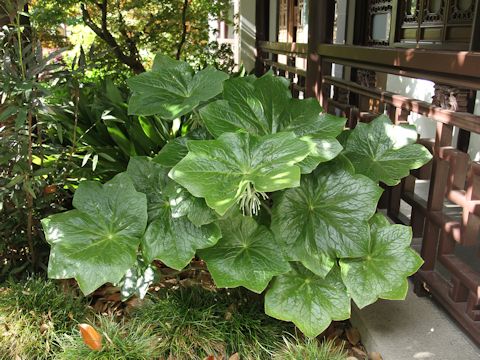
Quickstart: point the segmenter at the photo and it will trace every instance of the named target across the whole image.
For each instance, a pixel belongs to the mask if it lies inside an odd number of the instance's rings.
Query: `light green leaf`
[[[329,114],[324,112],[318,101],[314,98],[306,99],[291,99],[288,105],[282,115],[279,121],[279,127],[280,131],[291,131],[300,136],[310,135],[314,134],[316,138],[335,138],[344,130],[346,119]]]
[[[142,249],[145,259],[150,262],[156,259],[160,260],[169,267],[179,270],[184,268],[191,260],[194,257],[196,250],[214,246],[221,236],[220,230],[216,224],[211,224],[199,227],[196,226],[189,221],[187,217],[172,218],[169,211],[161,217],[152,222],[148,227],[142,240]]]
[[[178,218],[184,216],[186,216],[194,225],[199,226],[205,225],[213,222],[219,218],[214,210],[207,206],[204,199],[195,197],[189,193],[186,189],[173,181],[170,181],[164,192],[168,198],[172,216],[174,218]]]
[[[355,303],[362,308],[374,302],[379,298],[396,299],[403,299],[406,294],[406,278],[417,271],[423,262],[419,256],[410,246],[412,237],[411,228],[403,225],[390,225],[383,215],[377,214],[371,219],[371,235],[370,240],[363,241],[360,245],[363,249],[363,254],[355,258],[345,258],[340,260],[342,278]]]
[[[51,245],[50,259],[48,269],[49,277],[57,279],[75,278],[84,294],[88,294],[107,282],[117,283],[135,262],[139,243],[147,225],[147,201],[145,195],[137,192],[130,179],[123,175],[104,185],[97,182],[87,181],[80,183],[74,197],[73,204],[77,209],[54,215],[42,220],[47,242]]]
[[[266,314],[275,318],[286,321],[292,321],[307,337],[316,337],[329,326],[332,320],[344,320],[350,318],[350,300],[340,276],[338,267],[334,267],[325,278],[321,278],[298,264],[294,266],[291,272],[275,278],[271,287],[267,292],[265,298],[265,310]]]
[[[147,293],[150,286],[154,281],[157,278],[154,267],[146,263],[139,257],[136,264],[131,268],[127,271],[124,277],[118,285],[121,287],[120,292],[123,301],[128,300],[131,296],[135,295],[142,299],[144,298]]]
[[[333,159],[339,155],[343,149],[339,142],[334,138],[323,138],[315,135],[313,136],[305,136],[301,138],[309,144],[311,149],[311,154],[300,163],[301,170],[302,174],[308,174],[315,170],[320,163],[327,162]]]
[[[167,175],[168,170],[160,165],[154,162],[149,157],[131,157],[127,169],[126,173],[130,176],[137,191],[146,194],[148,205],[148,217],[150,222],[159,217],[166,211],[168,211],[169,204],[168,199],[164,193],[168,181],[170,181]]]
[[[201,102],[208,101],[222,92],[223,86],[223,82],[228,79],[228,75],[209,66],[195,74],[192,68],[186,63],[169,59],[161,55],[157,55],[153,69],[129,79],[128,84],[132,90],[133,94],[129,102],[129,113],[137,115],[158,115],[165,119],[172,120],[193,111]]]
[[[403,300],[406,298],[408,291],[409,286],[408,281],[408,279],[405,279],[400,286],[391,290],[380,295],[379,298],[390,300]]]
[[[200,110],[201,117],[208,130],[215,138],[226,132],[241,132],[246,131],[254,135],[265,135],[285,131],[292,132],[299,136],[316,134],[317,138],[335,138],[344,128],[346,119],[323,113],[320,105],[317,100],[312,98],[301,100],[291,98],[289,83],[283,78],[267,74],[253,81],[242,78],[233,78],[226,81],[224,87],[223,100],[218,100],[207,105]]]
[[[363,174],[369,177],[375,181],[380,181],[391,186],[398,184],[402,178],[408,175],[411,169],[415,169],[420,167],[427,163],[432,157],[428,150],[424,146],[414,143],[418,137],[414,126],[394,126],[386,116],[380,116],[369,124],[359,123],[355,129],[350,134],[346,143],[345,154],[352,162],[355,168],[357,173]]]
[[[330,270],[338,257],[350,257],[360,255],[363,251],[361,245],[370,238],[368,220],[375,212],[378,200],[382,192],[381,188],[371,180],[361,175],[352,174],[341,162],[334,162],[320,165],[315,172],[302,178],[300,187],[287,190],[276,199],[272,212],[272,230],[278,240],[285,244],[290,260],[301,261],[304,266],[320,276],[325,276]]]
[[[188,141],[189,154],[170,171],[169,176],[188,190],[193,196],[205,198],[208,205],[222,215],[247,193],[252,192],[271,192],[299,185],[300,177],[300,168],[295,165],[306,157],[311,152],[307,143],[295,137],[293,133],[286,132],[273,135],[259,137],[243,133],[225,133],[216,140],[194,141]]]
[[[234,287],[243,286],[254,292],[260,293],[266,288],[272,277],[289,271],[290,267],[274,239],[273,235],[268,228],[257,224],[255,219],[238,214],[219,223],[223,238],[213,247],[199,251],[199,256],[205,260],[217,287]]]

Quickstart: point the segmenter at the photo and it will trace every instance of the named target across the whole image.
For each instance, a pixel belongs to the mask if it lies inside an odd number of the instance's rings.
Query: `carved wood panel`
[[[374,46],[388,46],[390,42],[390,28],[392,13],[392,0],[368,0],[368,35],[367,44]]]
[[[437,47],[446,48],[454,50],[467,50],[469,44],[474,20],[475,8],[475,0],[399,0],[399,10],[397,23],[400,24],[396,37],[399,43],[413,43],[429,47]]]

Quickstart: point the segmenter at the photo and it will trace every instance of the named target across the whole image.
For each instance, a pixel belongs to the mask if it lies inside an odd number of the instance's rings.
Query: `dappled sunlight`
[[[275,175],[271,177],[272,180],[276,180],[283,179],[292,175],[291,174],[290,172],[282,172],[284,173],[280,173]],[[279,182],[275,181],[273,182],[277,183]]]
[[[413,355],[414,360],[415,359],[430,359],[435,357],[436,355],[434,353],[428,352],[418,352]]]

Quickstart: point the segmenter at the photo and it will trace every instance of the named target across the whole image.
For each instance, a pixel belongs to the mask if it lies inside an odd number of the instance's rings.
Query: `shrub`
[[[344,131],[345,119],[324,113],[316,99],[292,99],[287,79],[267,74],[259,78],[251,76],[228,79],[228,75],[210,67],[195,73],[188,64],[157,55],[152,71],[131,78],[128,83],[133,92],[129,102],[129,114],[154,116],[183,123],[185,136],[168,143],[155,158],[131,157],[126,171],[105,184],[89,181],[80,183],[73,200],[75,209],[43,220],[47,241],[52,245],[48,276],[55,278],[75,278],[86,295],[107,282],[148,286],[147,277],[140,274],[152,261],[159,260],[171,268],[182,270],[196,255],[205,261],[216,285],[220,288],[244,287],[256,293],[265,292],[265,311],[270,316],[294,323],[306,336],[315,337],[328,327],[332,320],[343,320],[349,318],[352,299],[361,308],[379,299],[403,299],[407,291],[407,278],[420,268],[422,260],[410,247],[412,234],[409,227],[391,224],[383,215],[375,213],[383,189],[378,184],[395,185],[412,170],[430,161],[431,154],[416,142],[417,134],[413,126],[394,126],[387,117],[380,117],[368,124],[359,124],[355,129]]]

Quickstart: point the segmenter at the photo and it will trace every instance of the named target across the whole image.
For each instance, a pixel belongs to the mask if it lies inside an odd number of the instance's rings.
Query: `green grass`
[[[335,347],[332,341],[326,341],[321,343],[316,339],[311,339],[299,340],[295,338],[284,338],[284,345],[273,354],[273,359],[282,360],[305,360],[309,359],[314,360],[346,360],[348,356],[346,352],[341,348]]]
[[[87,307],[79,294],[65,293],[56,283],[38,278],[31,278],[23,282],[7,281],[0,289],[0,357],[7,359],[50,359],[57,350],[56,339],[58,335],[69,332],[76,322],[84,319],[87,313]]]
[[[242,289],[210,291],[199,287],[172,289],[149,295],[141,306],[130,310],[128,315],[121,319],[105,316],[92,316],[83,297],[77,293],[65,293],[57,283],[37,278],[33,278],[21,283],[9,281],[0,290],[0,359],[101,359],[124,360],[163,359],[187,360],[203,359],[208,356],[227,359],[237,352],[242,360],[280,359],[289,360],[302,359],[311,360],[346,360],[345,352],[337,349],[329,342],[322,344],[315,340],[301,340],[291,335],[295,330],[291,324],[273,319],[264,314],[262,297]],[[103,338],[101,351],[92,351],[83,342],[77,326],[79,322],[88,322],[101,333]]]
[[[274,350],[281,345],[282,335],[291,329],[289,324],[273,320],[264,314],[262,302],[247,292],[241,290],[212,292],[199,288],[192,287],[187,289],[181,289],[165,292],[159,296],[151,296],[147,304],[136,311],[135,316],[142,321],[152,325],[155,333],[161,340],[162,357],[166,358],[170,356],[176,359],[202,359],[209,355],[228,356],[238,352],[242,359],[271,359]]]
[[[71,334],[64,334],[60,340],[60,350],[55,358],[65,360],[94,360],[98,359],[107,360],[148,360],[157,359],[161,356],[158,346],[158,338],[154,336],[149,325],[133,319],[129,321],[117,321],[109,316],[98,316],[92,325],[102,334],[102,342],[103,346],[101,351],[92,351],[85,345],[78,331],[76,331]]]

